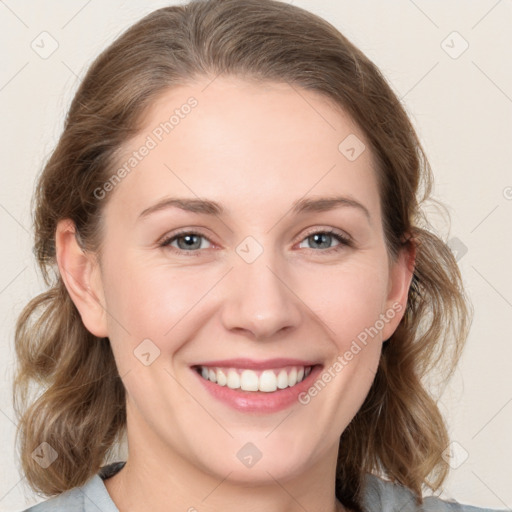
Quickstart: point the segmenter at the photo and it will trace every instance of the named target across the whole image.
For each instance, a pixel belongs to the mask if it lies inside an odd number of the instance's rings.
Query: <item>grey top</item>
[[[407,488],[384,480],[374,475],[367,474],[363,496],[363,507],[366,512],[495,512],[499,509],[480,508],[434,497],[426,497],[422,507],[416,507],[413,493]],[[83,485],[72,489],[29,508],[22,512],[119,512],[111,498],[104,484],[103,480],[115,474],[124,466],[125,462],[121,461],[103,466],[100,471]],[[509,508],[506,512],[512,512]]]

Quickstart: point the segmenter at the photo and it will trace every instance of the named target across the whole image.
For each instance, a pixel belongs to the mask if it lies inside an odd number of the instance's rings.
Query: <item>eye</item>
[[[202,244],[202,240],[211,243],[204,235],[194,232],[184,231],[182,232],[176,233],[171,236],[164,239],[159,245],[161,247],[172,247],[179,252],[188,252],[193,253],[201,249],[207,248]],[[176,242],[177,246],[173,244]]]
[[[200,233],[188,231],[182,231],[165,238],[158,244],[161,248],[170,247],[178,253],[188,253],[191,255],[199,255],[199,250],[209,248],[204,246],[203,241],[207,242],[211,247],[211,241],[206,237]],[[303,240],[299,247],[303,248],[302,243],[309,242],[313,245],[312,250],[320,248],[322,251],[313,251],[323,253],[340,250],[347,246],[352,246],[352,242],[349,237],[332,229],[323,230],[310,232]],[[333,241],[338,243],[331,247]]]
[[[301,244],[309,241],[313,245],[313,249],[317,248],[324,249],[320,252],[328,252],[341,250],[345,246],[352,246],[351,240],[346,236],[332,229],[310,232]],[[333,241],[338,243],[334,246],[330,246]]]

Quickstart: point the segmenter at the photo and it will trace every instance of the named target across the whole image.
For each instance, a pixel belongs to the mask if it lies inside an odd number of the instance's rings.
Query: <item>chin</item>
[[[269,432],[265,432],[258,436],[252,436],[253,441],[248,441],[246,434],[243,441],[230,439],[229,443],[224,447],[218,445],[216,450],[208,450],[206,460],[204,452],[197,455],[205,472],[217,479],[227,478],[232,482],[236,482],[245,486],[254,487],[287,480],[292,479],[307,471],[315,462],[314,454],[319,452],[305,443],[284,434],[280,436],[274,433],[275,439],[265,439]]]

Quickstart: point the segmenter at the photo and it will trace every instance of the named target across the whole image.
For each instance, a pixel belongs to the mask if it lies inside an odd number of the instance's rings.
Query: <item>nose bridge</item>
[[[236,329],[250,331],[255,338],[261,339],[270,337],[285,328],[298,327],[301,318],[300,314],[299,301],[290,289],[292,283],[287,283],[287,275],[277,252],[269,248],[263,248],[262,244],[248,236],[244,241],[237,246],[234,256],[234,265],[223,309],[223,322],[226,328],[231,330]]]

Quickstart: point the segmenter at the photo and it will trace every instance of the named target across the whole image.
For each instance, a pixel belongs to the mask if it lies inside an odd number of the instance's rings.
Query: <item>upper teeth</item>
[[[232,389],[240,389],[244,391],[254,391],[271,392],[293,386],[301,381],[311,373],[311,367],[288,367],[280,369],[271,369],[258,372],[250,369],[240,370],[233,368],[211,368],[202,366],[200,370],[202,377],[221,386],[226,386]]]

